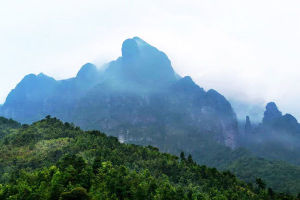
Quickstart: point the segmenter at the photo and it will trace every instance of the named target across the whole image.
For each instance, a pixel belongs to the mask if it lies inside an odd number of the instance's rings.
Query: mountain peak
[[[139,50],[138,45],[135,39],[127,39],[123,42],[122,47],[122,54],[123,58],[131,58],[139,54]]]
[[[139,87],[143,87],[145,89],[155,89],[169,85],[177,80],[175,73],[172,67],[171,63],[166,54],[154,47],[138,37],[134,37],[125,40],[122,45],[122,56],[114,62],[111,62],[104,74],[108,76],[108,80],[112,76],[114,81],[118,81],[123,85],[122,81],[127,83],[135,84]]]
[[[273,110],[276,111],[274,110],[278,111],[277,104],[276,106],[275,102],[269,102],[266,106],[266,110],[270,110],[268,111]]]
[[[77,74],[76,78],[78,79],[87,80],[92,79],[98,76],[98,72],[99,73],[96,66],[94,64],[90,63],[85,63],[87,64],[83,65]]]
[[[292,115],[287,113],[288,114],[286,114],[282,117],[284,121],[285,120],[287,122],[289,122],[291,124],[298,124],[298,122],[296,118]]]
[[[266,105],[266,109],[264,113],[263,123],[268,123],[272,122],[277,119],[281,117],[282,115],[282,113],[278,110],[277,106],[274,102],[270,102]]]

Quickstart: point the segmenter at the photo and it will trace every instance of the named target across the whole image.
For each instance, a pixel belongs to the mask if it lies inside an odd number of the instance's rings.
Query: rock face
[[[98,129],[123,139],[122,141],[142,144],[163,145],[171,138],[178,144],[177,148],[187,148],[188,144],[183,141],[189,137],[196,138],[201,135],[214,138],[218,142],[234,148],[236,144],[237,128],[237,120],[229,102],[215,90],[206,91],[194,83],[191,77],[179,77],[174,71],[166,54],[137,37],[123,41],[122,50],[122,56],[116,60],[109,63],[105,71],[101,72],[92,64],[88,63],[82,67],[75,78],[59,81],[41,74],[37,76],[33,75],[26,76],[8,96],[6,101],[2,108],[1,114],[7,117],[11,117],[19,121],[27,123],[40,119],[49,114],[74,123],[87,129]]]

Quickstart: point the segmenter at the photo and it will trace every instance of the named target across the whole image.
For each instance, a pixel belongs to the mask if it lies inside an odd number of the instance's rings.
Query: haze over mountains
[[[292,171],[299,172],[298,167],[291,165],[300,165],[300,150],[299,146],[300,126],[295,118],[290,114],[282,115],[275,103],[268,103],[262,122],[258,124],[251,123],[251,117],[246,120],[244,128],[238,121],[236,115],[229,101],[223,96],[213,89],[206,91],[195,83],[190,76],[182,77],[175,72],[166,54],[137,37],[133,38],[125,40],[122,45],[122,56],[111,62],[103,69],[99,70],[94,64],[88,63],[82,67],[75,78],[58,81],[42,73],[37,75],[29,74],[13,89],[0,109],[0,115],[11,118],[23,123],[31,123],[50,115],[60,118],[64,121],[71,122],[85,129],[96,129],[117,137],[122,142],[157,146],[163,151],[177,154],[181,151],[191,153],[197,162],[222,169],[231,169],[242,177],[246,165],[249,166],[257,161],[255,156],[260,156],[273,161],[261,159],[261,165],[274,167],[279,164],[275,160],[283,160],[290,164],[283,163],[284,166]],[[278,182],[274,183],[275,188],[283,187],[286,182],[279,182],[281,177],[277,176]],[[261,172],[254,168],[249,174],[257,175]],[[268,181],[272,181],[275,177],[261,175]],[[299,189],[300,185],[295,184],[294,192]],[[287,173],[283,170],[277,173]],[[295,177],[297,183],[300,178]]]
[[[218,133],[218,140],[231,147],[235,147],[235,139],[237,132],[237,124],[235,115],[228,101],[221,95],[213,90],[205,91],[194,83],[190,77],[181,78],[174,72],[170,61],[165,54],[138,38],[124,40],[122,47],[122,57],[110,63],[104,72],[97,71],[96,66],[90,63],[83,66],[75,78],[60,81],[56,81],[52,78],[42,74],[36,76],[32,74],[26,76],[8,96],[2,108],[2,112],[5,117],[13,118],[21,122],[28,123],[38,120],[49,114],[60,118],[66,121],[71,121],[85,128],[91,128],[100,129],[117,136],[121,134],[126,140],[131,141],[131,134],[136,134],[143,138],[146,130],[154,124],[164,128],[152,134],[165,135],[171,134],[175,130],[186,134],[188,127],[196,132],[202,131]],[[179,124],[177,120],[183,120],[187,122]],[[137,129],[131,131],[128,129]]]

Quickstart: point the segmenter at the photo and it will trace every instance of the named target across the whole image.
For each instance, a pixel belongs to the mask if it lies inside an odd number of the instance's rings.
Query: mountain
[[[267,125],[276,123],[276,121],[282,117],[282,113],[278,110],[277,105],[273,102],[271,102],[266,105],[266,109],[264,113],[263,122],[264,125]]]
[[[166,54],[137,37],[125,40],[122,45],[122,56],[108,64],[107,68],[103,71],[98,70],[93,64],[87,64],[82,67],[75,78],[58,81],[43,74],[35,75],[31,74],[25,77],[8,96],[1,110],[1,115],[25,123],[30,123],[47,115],[56,116],[65,121],[70,121],[86,129],[98,129],[123,139],[124,141],[142,144],[156,144],[155,140],[167,140],[175,135],[183,137],[189,134],[195,136],[203,134],[213,137],[216,141],[232,148],[236,148],[237,124],[236,117],[229,102],[215,90],[206,91],[194,83],[190,77],[180,77],[174,72],[171,63]],[[179,146],[185,145],[184,141]]]
[[[300,125],[295,117],[290,114],[282,114],[282,113],[274,102],[269,102],[266,106],[263,119],[261,123],[257,126],[251,128],[251,132],[245,130],[246,133],[242,139],[242,143],[241,145],[246,147],[257,155],[266,158],[276,160],[283,160],[295,164],[300,165]]]
[[[18,85],[8,95],[5,102],[1,108],[1,114],[9,118],[12,118],[24,123],[29,123],[42,118],[51,113],[55,113],[58,115],[67,115],[68,110],[72,109],[77,100],[88,91],[87,90],[96,84],[99,79],[100,75],[95,65],[88,63],[81,68],[76,77],[70,79],[58,81],[42,73],[38,75],[30,74],[24,77]]]
[[[195,83],[190,76],[180,77],[173,69],[171,63],[166,54],[137,37],[123,41],[121,50],[122,56],[107,64],[105,68],[100,70],[93,64],[88,63],[81,67],[76,77],[64,80],[56,80],[43,74],[26,76],[10,93],[0,111],[1,115],[28,124],[42,119],[47,115],[55,116],[66,122],[70,122],[87,130],[101,130],[112,136],[117,137],[120,142],[131,143],[145,146],[150,145],[158,147],[161,151],[178,155],[183,151],[192,155],[196,162],[224,170],[230,169],[235,171],[238,177],[254,182],[253,177],[260,177],[267,180],[267,184],[279,191],[290,191],[294,194],[299,190],[300,186],[294,183],[293,177],[298,182],[298,175],[290,176],[292,171],[299,172],[297,166],[289,165],[258,158],[257,155],[273,159],[273,157],[258,153],[260,134],[252,123],[250,128],[258,134],[252,134],[250,140],[244,139],[251,135],[247,134],[242,138],[238,131],[238,124],[235,113],[226,98],[213,89],[206,91]],[[282,166],[275,176],[268,173],[273,167]],[[250,169],[246,166],[254,166],[260,160],[259,164],[269,171],[261,172],[260,168],[253,167]],[[284,116],[285,121],[293,123],[292,117]],[[38,139],[34,136],[21,139],[27,141]],[[250,148],[251,153],[242,147]],[[57,151],[53,156],[61,154]]]
[[[248,184],[238,179],[228,171],[220,172],[214,168],[210,168],[196,164],[190,155],[186,157],[182,151],[180,157],[164,153],[160,153],[157,148],[150,146],[145,147],[127,144],[121,144],[115,137],[109,137],[98,131],[83,131],[78,127],[48,116],[44,119],[29,125],[22,125],[22,127],[11,127],[11,133],[0,139],[0,199],[71,200],[79,199],[83,200],[100,199],[167,200],[233,199],[255,200],[259,199],[286,200],[296,200],[296,197],[287,194],[275,192],[270,188],[258,177],[254,185]],[[7,128],[13,123],[7,119]]]

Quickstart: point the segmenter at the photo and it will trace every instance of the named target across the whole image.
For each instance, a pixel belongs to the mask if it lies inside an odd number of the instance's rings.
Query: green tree
[[[78,188],[75,188],[69,192],[65,192],[61,194],[60,200],[90,200],[90,198],[85,188],[80,187],[76,187]]]

